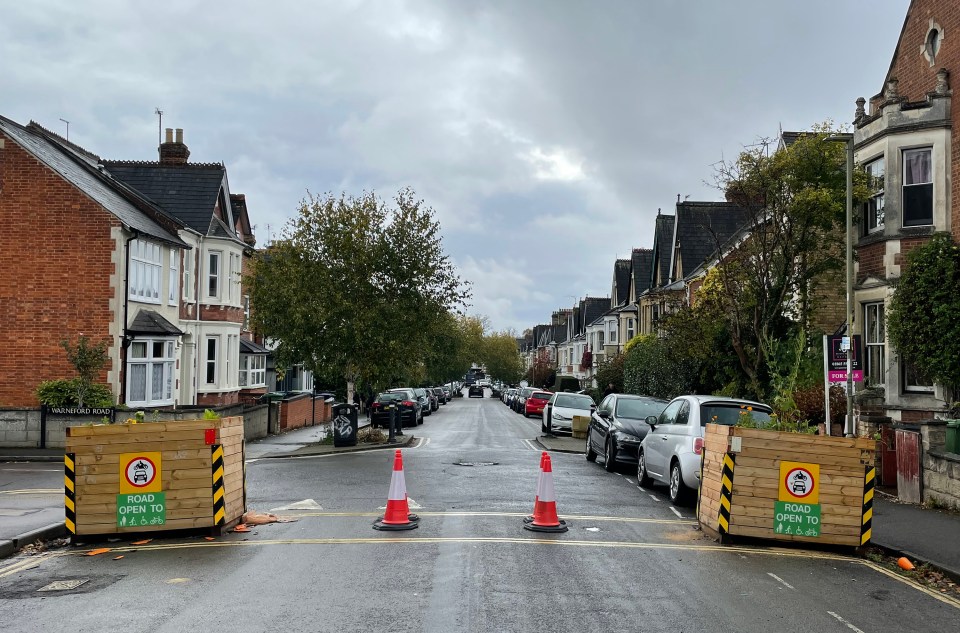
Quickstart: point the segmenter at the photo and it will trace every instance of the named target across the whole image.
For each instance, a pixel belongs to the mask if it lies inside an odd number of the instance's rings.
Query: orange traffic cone
[[[568,529],[564,521],[560,521],[557,514],[556,503],[552,472],[551,457],[547,454],[542,456],[543,467],[538,488],[533,517],[532,521],[523,525],[524,529],[541,532],[566,532]]]
[[[542,451],[538,474],[537,487],[537,495],[535,499],[534,512],[536,512],[539,499],[539,492],[543,474],[543,468],[545,459],[548,454],[547,451]],[[526,523],[529,523],[533,521],[534,515],[532,514],[527,516],[522,520]]]
[[[395,453],[394,465],[391,480],[385,514],[373,525],[374,529],[386,531],[410,530],[418,527],[417,521],[419,517],[410,514],[408,505],[402,461],[402,452],[398,449]]]

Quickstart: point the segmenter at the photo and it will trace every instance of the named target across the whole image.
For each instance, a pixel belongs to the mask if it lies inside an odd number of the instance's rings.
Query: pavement
[[[57,538],[65,535],[62,519],[62,451],[57,449],[18,449],[0,449],[0,557],[7,556],[35,540]],[[915,562],[927,563],[960,581],[960,539],[948,537],[960,533],[960,514],[901,503],[889,495],[879,494],[875,497],[872,544],[897,554],[906,556]],[[397,445],[358,445],[354,447],[338,447],[323,443],[327,432],[324,426],[302,428],[247,443],[247,461],[355,452],[408,447],[417,439],[408,431]],[[544,451],[581,455],[584,451],[584,440],[564,436],[548,437],[539,433],[538,420],[525,420],[537,429],[530,442]],[[368,426],[369,422],[363,417],[359,420],[361,428]]]

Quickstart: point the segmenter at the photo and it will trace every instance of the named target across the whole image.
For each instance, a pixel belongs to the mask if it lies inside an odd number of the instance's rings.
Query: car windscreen
[[[617,399],[615,415],[619,417],[631,419],[643,420],[649,416],[659,416],[667,404],[667,402],[636,399]]]
[[[405,398],[404,394],[398,393],[382,393],[377,396],[376,401],[380,403],[389,402],[401,401]]]
[[[754,424],[760,426],[770,423],[770,415],[771,411],[767,408],[751,404],[743,404],[735,403],[706,403],[701,406],[701,426],[710,423],[732,426],[736,425],[740,420],[749,416]]]
[[[535,390],[528,388],[522,388],[520,392],[521,397],[528,398],[530,397],[530,394]]]
[[[593,400],[589,396],[577,394],[558,394],[554,404],[555,407],[562,407],[589,411],[594,404]]]
[[[553,394],[548,392],[535,392],[529,397],[536,399],[546,401],[550,399]]]

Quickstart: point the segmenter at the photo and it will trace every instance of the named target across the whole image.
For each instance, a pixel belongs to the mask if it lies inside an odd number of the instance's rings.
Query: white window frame
[[[210,299],[220,299],[222,292],[222,277],[223,251],[212,250],[207,253],[207,271],[205,292],[205,296]],[[214,292],[211,292],[211,284],[215,285]],[[214,261],[216,261],[216,266],[214,266]]]
[[[128,295],[131,300],[144,303],[161,304],[161,289],[162,251],[159,245],[145,240],[137,239],[130,242],[128,281]]]
[[[265,378],[266,374],[266,354],[241,354],[240,361],[239,386],[245,388],[257,388],[266,386]]]
[[[884,211],[885,199],[884,193],[885,187],[885,158],[882,154],[864,165],[864,170],[867,174],[870,191],[870,197],[864,205],[864,232],[868,234],[883,231],[885,224],[885,215]],[[871,221],[875,222],[871,227]]]
[[[901,370],[903,393],[923,393],[930,394],[934,393],[935,389],[932,381],[921,376],[915,369],[911,371],[911,369],[905,361],[901,360]]]
[[[126,363],[126,404],[137,406],[162,406],[174,404],[176,352],[176,341],[172,338],[135,338],[128,348]],[[135,368],[143,366],[144,384],[143,397],[139,399],[134,397],[134,387],[133,383]],[[157,371],[162,372],[160,394],[154,394],[154,378]],[[135,355],[139,345],[144,345],[144,355]],[[160,356],[156,354],[159,345]]]
[[[635,335],[635,319],[631,317],[628,317],[627,322],[627,341],[632,340]]]
[[[917,148],[905,148],[901,150],[901,169],[902,181],[900,207],[901,211],[901,226],[907,228],[921,226],[930,226],[934,224],[934,212],[935,208],[933,178],[934,169],[933,158],[933,147],[919,147]],[[930,199],[929,222],[921,224],[913,223],[909,225],[905,223],[906,219],[906,193],[909,187],[925,187],[929,186],[931,191]],[[909,154],[918,154],[926,152],[929,156],[929,168],[930,178],[927,182],[907,184],[907,173],[908,163],[907,158]]]
[[[885,385],[886,363],[885,324],[885,310],[884,301],[863,303],[864,325],[863,339],[864,349],[864,386]],[[875,329],[873,324],[879,319],[879,326]]]
[[[194,260],[195,254],[191,251],[184,251],[183,279],[182,298],[187,301],[192,301],[193,297],[193,287],[192,285],[194,265]]]
[[[169,250],[169,264],[168,287],[168,305],[174,306],[178,304],[179,298],[179,264],[180,250],[172,247]]]
[[[220,335],[206,335],[204,343],[204,384],[208,386],[219,386],[219,371],[220,367],[219,363],[220,349]],[[212,367],[213,373],[213,381],[210,381],[210,371]],[[212,358],[211,357],[211,342],[213,343]]]

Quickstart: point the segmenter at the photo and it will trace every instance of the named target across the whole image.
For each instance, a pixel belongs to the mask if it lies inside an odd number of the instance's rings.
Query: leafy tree
[[[599,363],[595,373],[595,380],[601,393],[606,389],[608,385],[612,384],[615,392],[622,393],[624,389],[624,380],[625,358],[625,354],[617,354],[609,358],[605,358]]]
[[[298,215],[285,227],[282,238],[254,260],[246,282],[254,309],[251,319],[257,331],[279,343],[275,351],[280,367],[299,362],[322,378],[346,380],[349,399],[356,381],[376,386],[425,374],[424,364],[445,314],[461,308],[470,295],[441,246],[440,227],[432,211],[409,189],[402,189],[389,206],[372,192],[357,197],[311,196],[301,204]]]
[[[948,233],[937,233],[926,243],[911,250],[907,256],[906,263],[887,311],[887,332],[893,345],[903,358],[923,375],[951,390],[953,400],[960,389],[960,295],[956,292],[960,281],[960,248]]]
[[[490,375],[498,379],[511,384],[519,382],[523,375],[523,363],[517,345],[515,335],[509,331],[490,334],[484,338],[484,362]]]
[[[780,151],[773,151],[772,142],[766,139],[745,150],[734,161],[717,164],[717,182],[728,198],[748,210],[747,229],[734,244],[715,244],[723,255],[715,268],[714,289],[706,289],[717,310],[723,315],[733,348],[745,378],[746,388],[757,399],[791,391],[801,364],[796,349],[777,344],[785,339],[808,341],[810,315],[815,306],[818,290],[841,284],[844,261],[846,179],[844,145],[825,140],[832,131],[826,123]],[[865,173],[855,173],[855,200],[864,200],[867,194]],[[799,334],[792,331],[795,325],[802,329]],[[787,360],[775,358],[785,353]]]
[[[624,392],[668,399],[680,394],[693,392],[693,363],[689,359],[677,356],[671,353],[669,340],[653,335],[645,335],[625,354],[624,365]]]
[[[109,360],[107,351],[108,347],[107,341],[101,341],[93,345],[85,335],[80,334],[75,344],[67,340],[61,340],[60,345],[65,351],[68,360],[78,374],[78,379],[70,382],[75,394],[76,402],[78,407],[84,406],[89,394],[94,387],[94,383]],[[98,390],[97,400],[102,401],[102,394]]]
[[[540,354],[534,360],[530,367],[525,374],[525,378],[531,386],[547,389],[553,386],[556,379],[556,372],[554,367],[546,355]]]

